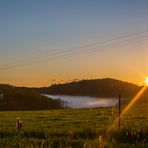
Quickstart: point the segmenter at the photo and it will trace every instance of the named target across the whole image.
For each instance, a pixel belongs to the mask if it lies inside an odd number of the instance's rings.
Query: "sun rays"
[[[112,133],[113,130],[117,128],[117,125],[119,121],[119,119],[122,119],[122,123],[123,121],[123,117],[127,111],[129,111],[133,105],[137,102],[142,95],[144,93],[148,86],[148,79],[145,79],[145,84],[138,92],[131,100],[129,103],[124,109],[120,115],[120,116],[117,117],[109,127],[108,127],[107,131],[106,135],[107,134],[104,138],[104,144],[106,144],[108,140],[108,137],[110,137]]]
[[[133,98],[130,102],[125,108],[122,112],[120,116],[121,117],[119,117],[116,119],[114,121],[108,129],[108,131],[112,131],[116,126],[117,122],[118,124],[119,118],[123,119],[122,118],[129,109],[130,111],[130,109],[139,99],[145,91],[146,90],[148,86],[148,84],[147,82],[147,85],[143,86],[140,90]],[[148,78],[146,81],[148,82],[148,80]]]

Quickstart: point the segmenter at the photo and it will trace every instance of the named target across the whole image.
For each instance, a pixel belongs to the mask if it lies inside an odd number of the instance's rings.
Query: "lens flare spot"
[[[148,86],[148,78],[145,78],[145,85]]]

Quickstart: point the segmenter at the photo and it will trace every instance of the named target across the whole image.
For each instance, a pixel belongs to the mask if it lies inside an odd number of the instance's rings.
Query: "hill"
[[[55,84],[49,87],[35,88],[16,87],[9,85],[4,84],[0,84],[0,94],[2,94],[5,96],[1,97],[0,95],[0,110],[42,110],[57,109],[62,108],[61,104],[62,104],[60,100],[54,100],[41,95],[39,94],[57,94],[68,95],[83,96],[104,97],[117,97],[119,93],[120,94],[125,98],[126,97],[130,97],[136,94],[136,93],[142,88],[134,84],[122,81],[109,78],[105,79],[81,80],[81,81],[62,84]]]
[[[51,94],[57,94],[68,95],[87,96],[104,97],[117,97],[119,93],[120,94],[124,97],[129,97],[135,94],[141,87],[131,83],[122,81],[109,78],[104,78],[106,79],[99,79],[87,80],[83,80],[76,82],[67,83],[63,84],[55,84],[49,87],[39,88],[40,93]]]
[[[44,96],[42,96],[38,93],[37,92],[30,89],[14,87],[15,86],[6,85],[2,85],[1,83],[0,88],[0,94],[3,94],[3,97],[0,98],[0,110],[3,111],[10,111],[15,110],[13,111],[28,110],[42,110],[57,109],[62,108],[61,103],[59,100],[53,100]]]

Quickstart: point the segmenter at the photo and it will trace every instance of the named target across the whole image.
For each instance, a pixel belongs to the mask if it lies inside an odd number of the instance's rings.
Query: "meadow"
[[[11,148],[15,147],[28,148],[58,148],[56,147],[65,148],[82,148],[113,147],[148,147],[148,113],[147,104],[144,102],[140,104],[138,102],[123,118],[121,124],[121,128],[119,129],[117,124],[115,129],[111,132],[107,134],[107,130],[113,122],[118,116],[118,109],[116,108],[114,113],[112,108],[103,108],[81,109],[69,109],[61,110],[39,111],[28,111],[6,112],[0,112],[0,148]],[[18,116],[22,122],[22,126],[20,132],[16,128],[16,120]]]

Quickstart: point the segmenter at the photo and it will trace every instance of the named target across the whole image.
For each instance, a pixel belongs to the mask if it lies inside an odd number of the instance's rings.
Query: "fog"
[[[115,106],[118,102],[118,100],[114,98],[99,98],[95,97],[83,96],[75,96],[59,95],[44,95],[46,96],[53,99],[59,99],[65,102],[64,105],[65,107],[76,108],[88,108],[103,107],[108,107]]]

